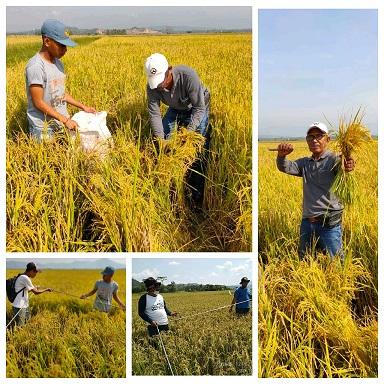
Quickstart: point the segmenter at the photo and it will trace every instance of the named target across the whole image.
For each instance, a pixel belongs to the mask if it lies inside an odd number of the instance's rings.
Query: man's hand
[[[126,306],[122,303],[120,304],[119,305],[122,310],[124,310],[126,309]]]
[[[85,112],[90,113],[95,113],[97,112],[95,108],[87,106],[83,106],[82,110]]]
[[[177,312],[173,312],[172,311],[171,316],[177,316],[178,313]]]
[[[47,288],[46,287],[45,292],[53,292],[53,289],[51,288]]]
[[[85,299],[87,296],[84,294],[80,296],[80,299]]]
[[[353,159],[351,158],[349,159],[345,159],[344,162],[344,169],[346,172],[350,172],[354,170],[355,166],[355,163]]]
[[[278,150],[278,157],[285,157],[289,154],[293,152],[293,145],[288,143],[280,143],[277,148]]]
[[[68,128],[70,130],[75,130],[79,127],[76,121],[69,119],[64,123],[64,124],[66,128]]]
[[[231,313],[233,309],[233,305],[231,305],[229,309],[230,314]]]
[[[157,327],[157,322],[156,321],[152,321],[151,324],[152,327]]]

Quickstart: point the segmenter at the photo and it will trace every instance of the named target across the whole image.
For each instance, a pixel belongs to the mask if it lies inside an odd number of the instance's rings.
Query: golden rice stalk
[[[340,199],[343,204],[347,205],[353,203],[356,192],[356,180],[354,172],[346,172],[344,162],[352,158],[352,154],[361,151],[366,143],[372,140],[370,132],[362,122],[364,116],[360,107],[356,114],[347,121],[343,118],[340,118],[339,127],[334,143],[335,150],[340,153],[340,157],[341,163],[331,189]]]

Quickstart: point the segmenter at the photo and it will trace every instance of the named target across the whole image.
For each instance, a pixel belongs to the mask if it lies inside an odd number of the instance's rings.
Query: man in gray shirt
[[[198,132],[206,138],[203,152],[193,165],[187,179],[190,189],[192,200],[198,205],[202,204],[204,185],[205,180],[204,176],[207,163],[207,153],[209,149],[209,120],[210,94],[208,89],[202,83],[196,72],[191,68],[185,65],[169,66],[168,62],[164,55],[156,53],[148,57],[145,63],[145,71],[147,78],[147,100],[151,126],[155,137],[161,140],[168,140],[177,129],[178,126],[183,126],[192,131]],[[167,105],[168,109],[164,116],[161,116],[160,107],[161,102]]]
[[[332,257],[338,254],[342,257],[342,215],[343,207],[339,199],[331,190],[333,182],[340,166],[340,157],[326,148],[330,140],[326,125],[322,123],[313,123],[308,129],[306,138],[309,150],[313,153],[310,157],[304,157],[291,162],[285,157],[293,151],[293,146],[285,142],[278,145],[277,165],[278,169],[285,173],[303,178],[303,211],[300,232],[299,255],[301,259],[314,247],[328,253]],[[346,159],[344,167],[348,173],[354,169],[354,159]]]
[[[68,46],[74,47],[77,44],[68,37],[64,24],[56,20],[49,19],[44,22],[41,29],[42,39],[42,47],[38,53],[29,60],[26,67],[25,74],[27,99],[28,101],[27,112],[30,134],[39,141],[43,139],[52,137],[53,134],[64,126],[68,129],[73,130],[78,127],[77,123],[70,119],[67,109],[67,103],[79,108],[86,112],[93,113],[97,111],[93,108],[85,105],[76,100],[67,93],[65,89],[65,76],[63,63],[59,59],[65,55]]]
[[[93,290],[87,293],[80,296],[81,299],[85,299],[95,294],[96,293],[94,304],[94,308],[99,311],[104,312],[110,312],[112,305],[112,298],[117,302],[121,309],[125,310],[125,306],[120,299],[118,295],[118,284],[113,280],[113,276],[115,271],[114,267],[108,266],[101,272],[102,276],[102,280],[96,281]]]

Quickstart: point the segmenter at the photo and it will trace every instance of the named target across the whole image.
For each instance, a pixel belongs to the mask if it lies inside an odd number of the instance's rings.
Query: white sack
[[[101,155],[105,155],[110,147],[114,143],[110,132],[106,124],[106,120],[107,112],[88,113],[81,110],[70,118],[78,123],[79,127],[77,131],[79,135],[81,147],[86,152],[96,152]]]

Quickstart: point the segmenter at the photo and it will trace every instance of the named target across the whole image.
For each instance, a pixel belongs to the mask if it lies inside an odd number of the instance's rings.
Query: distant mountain
[[[69,263],[58,264],[50,262],[45,259],[40,262],[39,263],[39,259],[31,258],[26,261],[24,260],[20,261],[15,259],[11,260],[7,259],[6,264],[6,268],[9,269],[24,270],[28,262],[31,261],[35,262],[39,268],[44,269],[67,269],[65,270],[81,269],[102,270],[107,266],[111,266],[117,269],[125,269],[124,265],[117,263],[111,259],[107,259],[89,260],[91,261],[83,260],[75,260]]]
[[[108,34],[107,31],[113,32],[114,30],[118,34],[139,34],[141,29],[143,34],[154,33],[164,33],[168,34],[177,33],[196,33],[200,32],[205,33],[232,32],[251,32],[251,29],[223,29],[217,28],[213,29],[208,27],[175,26],[166,26],[161,26],[130,27],[122,28],[97,28],[99,27],[85,29],[76,27],[66,27],[72,35],[103,35]],[[7,33],[7,35],[40,35],[41,31],[40,28],[32,30]]]

